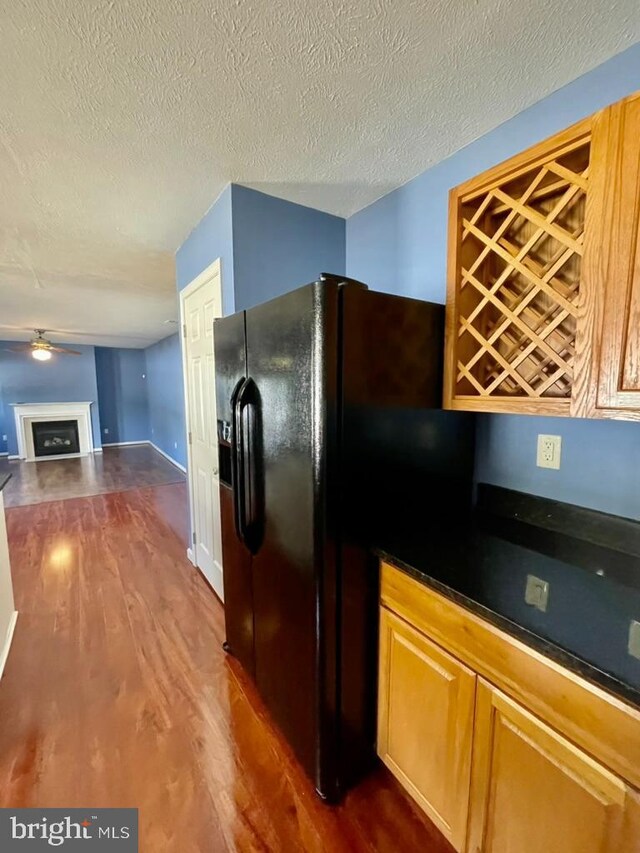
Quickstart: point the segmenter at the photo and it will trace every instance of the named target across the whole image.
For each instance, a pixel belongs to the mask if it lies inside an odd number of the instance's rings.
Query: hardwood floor
[[[11,471],[12,477],[4,492],[5,506],[12,507],[120,491],[128,489],[172,483],[184,482],[185,476],[180,470],[148,444],[122,447],[105,447],[102,453],[70,459],[56,459],[37,462],[0,459],[0,472]]]
[[[146,853],[220,853],[224,851],[259,851],[333,853],[368,851],[443,853],[451,850],[383,768],[351,792],[341,806],[332,809],[319,801],[278,732],[272,726],[256,692],[235,661],[220,650],[224,635],[222,607],[198,572],[186,560],[184,544],[174,522],[187,500],[183,483],[8,509],[7,515],[17,606],[20,612],[13,646],[0,687],[0,806],[134,806],[140,809],[140,850]]]

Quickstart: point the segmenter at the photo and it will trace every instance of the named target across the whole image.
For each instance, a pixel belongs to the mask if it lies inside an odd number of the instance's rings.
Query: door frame
[[[186,353],[186,336],[185,305],[186,299],[204,284],[218,276],[218,295],[221,312],[223,307],[222,296],[222,269],[221,258],[219,257],[204,269],[179,292],[180,326],[180,336],[182,367],[184,399],[187,457],[187,481],[189,505],[189,522],[190,536],[187,554],[189,560],[197,569],[196,553],[194,548],[195,540],[194,506],[195,502],[194,493],[194,484],[192,474],[193,469],[191,443],[188,438],[191,432],[188,372]]]

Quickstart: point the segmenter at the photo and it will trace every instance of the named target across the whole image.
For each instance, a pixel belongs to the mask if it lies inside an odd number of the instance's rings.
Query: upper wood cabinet
[[[640,260],[638,256],[640,189],[640,97],[635,96],[602,111],[451,191],[450,198],[446,348],[444,403],[449,408],[538,414],[623,417],[640,413]]]
[[[640,94],[605,109],[593,118],[592,159],[596,166],[592,173],[587,228],[594,236],[586,246],[583,293],[577,343],[578,392],[574,396],[573,413],[582,416],[640,418]]]

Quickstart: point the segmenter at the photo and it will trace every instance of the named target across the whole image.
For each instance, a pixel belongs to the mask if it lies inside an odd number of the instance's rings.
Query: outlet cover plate
[[[549,588],[549,583],[533,575],[527,575],[527,580],[525,592],[525,602],[543,612],[546,612],[548,604]]]
[[[562,436],[539,434],[537,442],[537,456],[536,463],[538,467],[552,469],[560,469]]]
[[[640,621],[632,620],[630,624],[628,646],[628,651],[630,655],[640,660]]]

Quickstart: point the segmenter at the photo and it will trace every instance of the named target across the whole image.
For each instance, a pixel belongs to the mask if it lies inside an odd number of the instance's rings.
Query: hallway
[[[214,853],[221,851],[331,851],[415,851],[441,853],[449,849],[383,769],[349,795],[341,808],[324,807],[295,763],[286,744],[271,725],[251,684],[221,649],[224,633],[222,606],[185,557],[186,485],[173,484],[7,510],[7,518],[19,618],[14,643],[0,688],[0,806],[132,806],[140,809],[140,850],[149,853]]]

